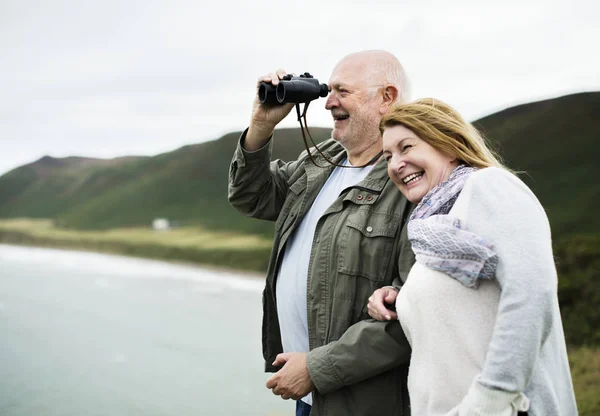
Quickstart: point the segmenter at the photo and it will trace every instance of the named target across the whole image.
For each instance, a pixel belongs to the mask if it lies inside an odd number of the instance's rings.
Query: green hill
[[[515,170],[524,171],[520,176],[536,194],[545,208],[551,221],[553,234],[558,237],[580,233],[600,233],[600,223],[595,216],[600,210],[600,164],[596,161],[600,153],[600,92],[576,94],[562,97],[513,107],[481,119],[474,123],[478,127],[494,142],[509,167]]]
[[[70,157],[59,159],[46,156],[35,162],[15,169],[0,177],[0,217],[26,216],[36,218],[55,218],[85,202],[118,186],[127,178],[129,166],[136,166],[136,162],[145,160],[145,157],[125,157],[108,160],[77,157]]]
[[[197,224],[211,229],[250,232],[270,235],[273,229],[270,223],[244,218],[231,208],[226,198],[228,166],[240,133],[234,132],[214,141],[188,146],[152,157],[133,157],[108,160],[77,158],[56,159],[48,157],[16,169],[0,177],[0,218],[22,217],[53,218],[60,226],[81,229],[99,229],[150,224],[153,218],[166,217],[184,224]],[[521,176],[537,195],[548,212],[555,237],[559,238],[578,233],[600,233],[600,222],[593,218],[600,205],[600,167],[595,159],[599,152],[596,136],[600,123],[600,92],[577,94],[516,106],[486,117],[475,122],[497,148],[511,168],[525,172]],[[299,129],[277,130],[273,156],[286,160],[294,159],[304,148]],[[312,127],[311,132],[317,142],[329,137],[330,129]]]
[[[186,146],[171,152],[144,158],[136,157],[107,160],[75,158],[55,159],[47,156],[33,163],[17,168],[0,177],[0,218],[28,217],[35,218],[52,218],[62,227],[82,229],[100,229],[151,224],[154,218],[165,217],[183,224],[201,225],[210,229],[240,231],[270,235],[273,226],[269,223],[252,220],[239,215],[227,202],[227,180],[229,165],[240,133],[231,133],[215,141]],[[299,129],[281,129],[276,132],[274,156],[286,160],[294,159],[304,148]],[[330,136],[330,129],[310,128],[313,138],[320,142]]]

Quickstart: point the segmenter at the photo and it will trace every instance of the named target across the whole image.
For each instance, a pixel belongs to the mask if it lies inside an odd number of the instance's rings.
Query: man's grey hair
[[[410,85],[405,70],[397,58],[392,54],[386,51],[378,50],[366,51],[358,52],[357,55],[362,55],[363,58],[368,59],[370,71],[368,83],[373,86],[390,85],[394,85],[398,90],[398,96],[395,102],[402,103],[410,101]]]
[[[399,62],[395,65],[392,65],[388,62],[386,62],[383,69],[384,70],[383,74],[383,81],[388,84],[391,84],[397,87],[398,91],[398,96],[396,102],[400,103],[404,103],[410,101],[410,87],[409,82],[404,69]]]

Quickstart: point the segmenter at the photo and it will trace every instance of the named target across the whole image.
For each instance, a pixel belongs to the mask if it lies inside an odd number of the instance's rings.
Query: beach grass
[[[210,231],[198,226],[188,226],[159,231],[146,227],[122,228],[103,230],[75,230],[56,227],[52,220],[40,219],[17,218],[0,220],[0,243],[54,247],[104,252],[166,260],[191,262],[209,266],[214,266],[263,273],[266,269],[272,242],[269,238],[258,235]]]
[[[583,346],[581,347],[572,347],[568,349],[570,367],[580,416],[595,416],[600,415],[600,347],[593,347]]]

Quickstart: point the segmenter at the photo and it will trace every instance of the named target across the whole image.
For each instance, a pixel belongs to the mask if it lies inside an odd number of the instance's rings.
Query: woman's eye
[[[402,147],[402,152],[404,152],[409,151],[407,150],[413,146],[411,145],[406,145]]]

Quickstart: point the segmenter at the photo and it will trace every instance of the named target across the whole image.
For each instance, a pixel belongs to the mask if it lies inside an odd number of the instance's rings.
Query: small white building
[[[154,218],[152,225],[154,230],[159,231],[166,231],[171,229],[171,226],[169,220],[165,218],[156,218],[155,220]]]

